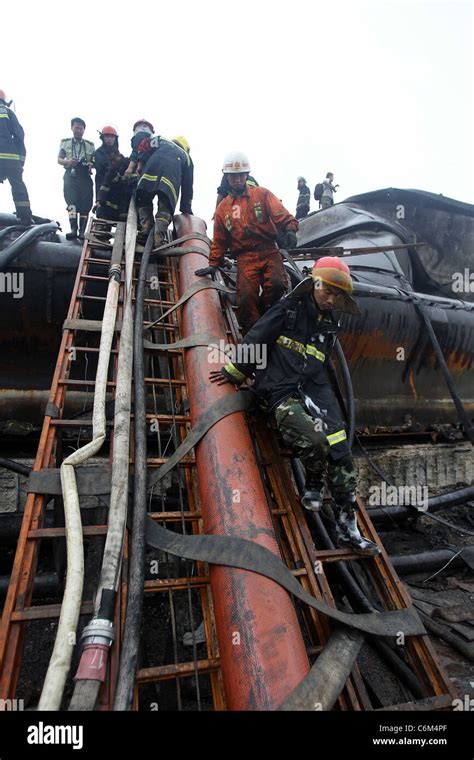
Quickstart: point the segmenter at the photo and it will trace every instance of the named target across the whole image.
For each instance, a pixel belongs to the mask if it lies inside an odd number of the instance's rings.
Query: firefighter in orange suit
[[[230,191],[218,206],[215,213],[213,241],[209,258],[209,266],[196,271],[196,275],[203,276],[214,273],[215,269],[223,264],[228,250],[237,260],[237,315],[244,335],[266,310],[279,300],[286,290],[287,282],[281,254],[276,244],[277,237],[284,240],[286,248],[295,248],[298,222],[269,190],[263,187],[253,187],[246,184],[251,169],[245,153],[233,152],[226,157],[222,171],[228,179]]]

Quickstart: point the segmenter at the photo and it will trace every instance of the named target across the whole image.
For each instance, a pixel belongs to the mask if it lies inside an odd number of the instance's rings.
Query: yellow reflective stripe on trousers
[[[306,352],[304,344],[297,341],[291,339],[281,334],[277,339],[278,344],[288,348],[297,352],[304,355]]]
[[[177,202],[177,196],[175,188],[172,182],[166,177],[162,176],[161,181],[165,183],[171,190],[175,201],[176,204]]]
[[[1,153],[0,154],[0,159],[17,160],[21,160],[19,154]]]
[[[347,439],[346,432],[345,430],[341,430],[337,432],[327,436],[327,440],[330,446],[334,445]]]
[[[313,356],[319,360],[323,362],[324,362],[325,358],[325,354],[317,349],[313,346],[307,343],[306,348],[306,353],[309,355]]]
[[[141,178],[142,180],[144,179],[149,181],[154,182],[158,179],[158,175],[155,175],[143,174]]]
[[[106,205],[114,209],[118,209],[119,207],[118,205],[114,204],[109,201],[106,201]]]
[[[229,362],[225,367],[224,369],[233,377],[238,381],[241,382],[247,377],[235,367],[232,363],[233,362]]]

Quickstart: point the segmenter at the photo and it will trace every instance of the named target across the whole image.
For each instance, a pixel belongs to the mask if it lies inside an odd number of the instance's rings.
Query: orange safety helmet
[[[148,127],[150,129],[151,133],[154,133],[154,128],[152,124],[148,121],[145,119],[138,119],[133,126],[133,130],[135,133],[135,131],[139,125],[144,125]]]
[[[311,291],[315,282],[320,281],[338,289],[341,297],[336,307],[345,312],[356,316],[361,314],[356,302],[352,296],[353,290],[353,283],[349,267],[340,257],[334,256],[324,256],[317,261],[314,265],[310,276],[301,281],[292,291],[292,295],[298,294]]]
[[[100,136],[107,135],[112,135],[118,138],[118,134],[116,129],[112,126],[111,125],[107,125],[102,128],[102,129],[100,133]]]

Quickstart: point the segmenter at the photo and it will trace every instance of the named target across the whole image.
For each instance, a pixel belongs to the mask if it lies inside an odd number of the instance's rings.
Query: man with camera
[[[93,185],[91,176],[93,157],[96,149],[93,142],[83,139],[86,124],[81,118],[75,117],[71,121],[72,138],[66,138],[61,141],[58,157],[58,163],[65,167],[64,182],[64,195],[67,205],[71,230],[65,237],[70,240],[78,238],[83,240],[89,213],[93,204]],[[78,214],[79,216],[79,233],[78,230]]]

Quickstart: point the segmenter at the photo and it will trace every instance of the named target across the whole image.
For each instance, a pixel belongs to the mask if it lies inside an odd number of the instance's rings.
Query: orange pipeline
[[[210,566],[210,577],[227,708],[231,710],[274,710],[308,673],[309,665],[301,632],[290,596],[276,583],[256,573],[220,566]],[[264,489],[261,479],[244,413],[238,412],[225,418],[213,426],[196,448],[196,457],[199,489],[205,533],[238,536],[259,543],[280,557]],[[185,350],[185,361],[192,424],[218,398],[236,391],[228,385],[219,387],[209,382],[209,372],[219,367],[209,363],[209,350],[204,346]],[[182,337],[206,332],[228,342],[218,294],[209,288],[194,295],[182,308]],[[207,263],[199,253],[190,253],[180,258],[179,281],[181,294],[198,279],[193,272]],[[195,232],[205,234],[205,222],[193,216],[176,216],[175,222],[178,238]],[[207,255],[210,249],[203,240],[186,240],[183,246],[199,246]]]

